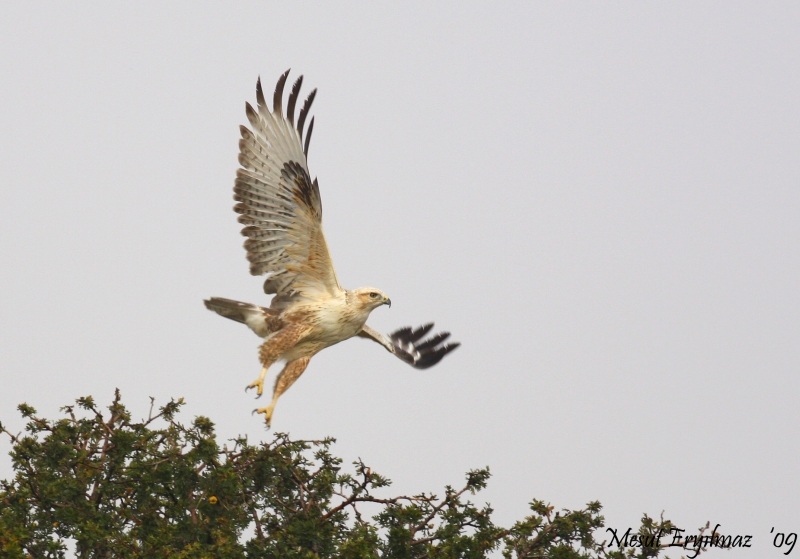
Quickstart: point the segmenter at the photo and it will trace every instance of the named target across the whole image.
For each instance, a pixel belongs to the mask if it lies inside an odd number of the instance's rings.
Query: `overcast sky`
[[[269,90],[286,67],[305,75],[305,91],[318,87],[309,167],[320,183],[328,242],[343,286],[375,285],[391,295],[393,307],[375,310],[369,323],[383,332],[432,320],[464,345],[433,369],[417,372],[367,340],[351,340],[322,352],[278,404],[272,426],[297,438],[337,437],[335,452],[348,462],[359,457],[395,482],[392,492],[436,491],[461,483],[467,469],[490,465],[494,478],[476,500],[493,504],[499,524],[522,518],[532,497],[573,509],[599,499],[611,527],[637,526],[642,513],[664,514],[686,530],[710,521],[729,534],[753,534],[753,548],[725,557],[782,557],[769,531],[800,532],[798,465],[800,371],[800,6],[792,2],[439,3],[418,5],[214,3],[84,4],[6,2],[0,8],[0,287],[2,291],[0,420],[15,430],[24,425],[14,407],[24,400],[50,418],[79,396],[91,394],[106,406],[118,386],[135,417],[146,416],[150,399],[186,398],[185,421],[201,413],[216,421],[220,438],[270,439],[244,386],[258,374],[257,339],[247,328],[207,312],[201,301],[212,294],[267,305],[260,278],[250,277],[231,201],[240,125],[260,74]],[[0,478],[11,474],[6,440],[0,442]]]

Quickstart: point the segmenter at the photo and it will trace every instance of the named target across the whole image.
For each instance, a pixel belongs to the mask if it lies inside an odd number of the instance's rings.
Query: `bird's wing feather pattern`
[[[358,335],[375,341],[384,346],[387,350],[415,368],[424,369],[435,365],[447,354],[461,345],[457,342],[444,343],[450,336],[450,332],[440,332],[426,340],[424,339],[433,327],[433,323],[429,323],[417,328],[405,327],[399,329],[388,336],[377,331],[365,324]]]
[[[241,232],[246,238],[245,245],[252,275],[268,275],[264,285],[265,293],[278,295],[276,301],[308,299],[337,295],[341,291],[322,230],[322,206],[317,180],[311,180],[307,164],[307,152],[313,126],[312,117],[303,145],[303,130],[316,89],[306,98],[295,128],[294,113],[302,83],[302,76],[293,84],[285,115],[283,108],[283,95],[288,70],[279,79],[274,93],[272,110],[268,109],[259,78],[257,85],[257,110],[247,103],[246,112],[250,127],[240,126],[241,133],[239,161],[241,167],[237,172],[234,190],[235,208],[244,227]]]

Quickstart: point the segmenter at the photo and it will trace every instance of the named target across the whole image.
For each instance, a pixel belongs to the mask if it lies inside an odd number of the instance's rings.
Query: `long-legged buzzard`
[[[299,77],[292,87],[285,113],[282,100],[288,69],[279,79],[274,92],[272,111],[268,109],[259,78],[257,85],[257,111],[247,102],[246,112],[251,128],[241,126],[239,164],[234,189],[235,211],[239,214],[251,275],[267,275],[263,291],[274,296],[268,308],[222,298],[212,298],[205,301],[205,306],[223,316],[243,323],[265,340],[260,348],[261,371],[259,377],[247,386],[262,394],[265,375],[270,366],[281,359],[287,363],[276,379],[271,404],[254,411],[263,413],[269,428],[277,399],[299,378],[314,355],[325,348],[354,336],[361,336],[378,342],[390,352],[416,368],[427,368],[439,362],[445,355],[458,347],[458,343],[445,343],[450,333],[442,332],[426,338],[434,324],[402,328],[389,335],[379,333],[365,324],[370,312],[381,305],[392,305],[389,296],[372,286],[345,291],[338,282],[322,230],[322,207],[317,179],[311,180],[307,164],[308,149],[314,122],[312,117],[304,136],[305,124],[317,89],[308,95],[295,121],[295,112],[303,77]]]

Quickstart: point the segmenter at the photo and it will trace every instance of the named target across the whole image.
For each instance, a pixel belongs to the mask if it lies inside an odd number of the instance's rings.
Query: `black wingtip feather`
[[[446,355],[461,345],[457,342],[443,344],[450,336],[450,332],[440,332],[426,340],[422,341],[433,328],[434,323],[428,323],[417,328],[405,327],[398,329],[389,336],[392,341],[396,354],[403,360],[418,369],[426,369],[438,363]]]
[[[294,116],[296,103],[299,95],[303,80],[303,76],[300,75],[292,87],[287,108],[287,117],[290,123],[294,126]]]
[[[419,351],[423,351],[430,348],[434,348],[443,342],[450,337],[450,332],[442,332],[421,343],[416,346]]]
[[[280,77],[276,85],[276,86],[273,98],[273,113],[277,115],[281,116],[283,115],[282,102],[282,98],[284,87],[290,71],[288,68]]]
[[[446,355],[460,346],[460,343],[456,342],[451,344],[447,344],[431,352],[421,359],[414,365],[416,368],[423,369],[431,367],[443,359]]]
[[[402,327],[390,335],[391,339],[395,341],[401,341],[412,344],[423,338],[433,327],[435,323],[429,323],[414,329],[410,327]]]
[[[422,338],[430,332],[434,326],[434,323],[428,323],[421,326],[414,330],[414,342]]]
[[[257,80],[256,88],[256,92],[257,104],[259,108],[265,107],[266,103],[263,91],[260,75]]]
[[[258,112],[252,106],[249,102],[246,102],[245,112],[249,123],[255,128],[258,126],[259,117],[258,116]]]
[[[308,155],[309,147],[314,124],[314,118],[313,116],[309,124],[308,132],[305,139],[304,149],[304,153],[307,159]]]
[[[317,92],[317,89],[313,89],[306,99],[300,112],[297,128],[301,138],[303,137],[303,130],[305,122]]]

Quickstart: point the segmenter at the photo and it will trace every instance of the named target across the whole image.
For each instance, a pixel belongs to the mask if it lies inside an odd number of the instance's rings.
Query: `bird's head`
[[[369,287],[363,287],[356,289],[352,292],[354,304],[365,310],[370,311],[384,304],[391,307],[391,300],[386,294],[377,288]]]

